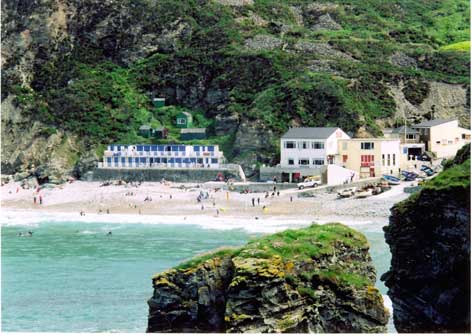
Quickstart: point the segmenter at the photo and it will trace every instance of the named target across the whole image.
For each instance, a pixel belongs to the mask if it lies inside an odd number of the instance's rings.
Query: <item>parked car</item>
[[[430,176],[434,175],[435,172],[432,168],[425,165],[422,165],[420,169],[422,171],[428,176]]]
[[[320,185],[321,185],[321,178],[319,177],[309,177],[304,180],[304,181],[297,184],[298,189],[302,189],[310,187],[316,187]]]

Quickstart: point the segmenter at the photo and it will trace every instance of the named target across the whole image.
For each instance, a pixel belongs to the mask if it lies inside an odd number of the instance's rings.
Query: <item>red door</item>
[[[370,167],[370,177],[375,177],[375,167]]]

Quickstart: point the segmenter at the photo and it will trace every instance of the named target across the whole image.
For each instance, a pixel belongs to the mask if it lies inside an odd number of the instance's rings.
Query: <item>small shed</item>
[[[188,140],[205,139],[206,137],[206,129],[204,128],[184,128],[186,129],[181,129],[180,134],[180,139],[183,140]]]
[[[157,108],[164,107],[165,105],[165,98],[154,98],[153,97],[152,102],[155,108]]]
[[[193,120],[192,115],[188,112],[180,112],[176,117],[176,126],[179,128],[191,128],[193,124]]]
[[[168,129],[164,127],[161,127],[154,129],[154,137],[158,139],[167,139],[168,135]]]
[[[152,133],[152,129],[150,125],[142,125],[139,129],[139,134],[144,137],[148,138],[151,137]]]

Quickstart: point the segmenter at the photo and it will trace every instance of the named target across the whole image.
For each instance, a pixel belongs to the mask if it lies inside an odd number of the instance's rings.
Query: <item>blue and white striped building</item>
[[[207,146],[197,145],[128,145],[114,144],[108,146],[104,153],[103,163],[99,163],[99,168],[220,168],[220,164],[222,164],[224,160],[223,152],[220,151],[218,145]]]

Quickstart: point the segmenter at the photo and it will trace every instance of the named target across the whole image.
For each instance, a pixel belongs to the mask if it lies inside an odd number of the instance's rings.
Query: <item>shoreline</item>
[[[308,189],[301,192],[292,189],[282,190],[277,194],[266,197],[265,192],[241,194],[199,184],[182,184],[146,182],[138,187],[126,185],[101,187],[97,182],[77,181],[51,189],[36,190],[19,188],[19,183],[11,183],[1,187],[2,214],[1,225],[36,225],[44,221],[121,223],[125,224],[198,225],[207,228],[226,230],[231,229],[243,229],[249,232],[264,232],[271,233],[279,230],[304,226],[315,223],[339,222],[355,228],[369,227],[370,230],[381,231],[383,226],[387,225],[391,206],[410,196],[402,191],[407,184],[399,185],[384,193],[364,199],[337,199],[336,194],[325,190],[319,190],[311,197],[301,197]],[[208,197],[198,201],[198,196],[203,192]],[[42,199],[44,204],[38,205],[39,195]],[[269,190],[274,186],[268,185]]]

